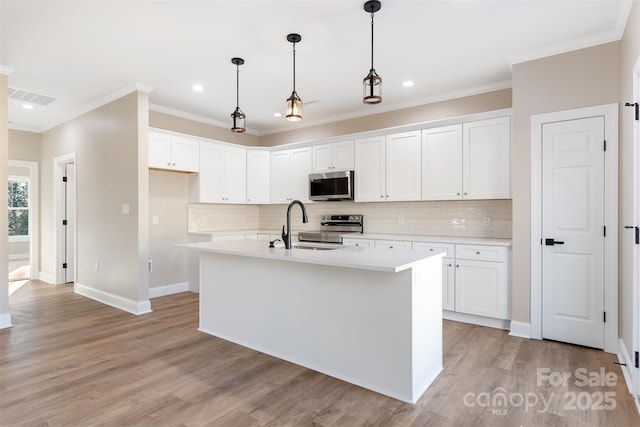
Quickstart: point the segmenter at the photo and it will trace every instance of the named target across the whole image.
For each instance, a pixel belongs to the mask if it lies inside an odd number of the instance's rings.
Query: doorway
[[[76,153],[54,158],[54,216],[55,220],[54,247],[55,271],[55,284],[62,284],[74,282],[76,275],[76,194]]]
[[[9,294],[13,293],[28,280],[35,280],[39,278],[38,215],[39,210],[38,189],[38,163],[33,161],[9,160],[8,194],[9,254]]]
[[[531,116],[532,198],[531,217],[531,337],[539,339],[547,338],[600,348],[610,353],[617,353],[618,335],[618,234],[618,104],[599,106]]]

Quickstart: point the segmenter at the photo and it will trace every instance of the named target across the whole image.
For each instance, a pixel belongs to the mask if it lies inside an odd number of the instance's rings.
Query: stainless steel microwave
[[[317,173],[309,174],[309,199],[313,201],[329,201],[350,200],[354,200],[354,171],[335,171],[337,172]]]

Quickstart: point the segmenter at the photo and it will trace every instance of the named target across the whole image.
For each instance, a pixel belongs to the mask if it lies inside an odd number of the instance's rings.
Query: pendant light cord
[[[293,92],[295,92],[295,80],[296,72],[295,63],[296,65],[295,56],[295,42],[293,42]]]
[[[371,70],[375,69],[374,68],[374,12],[371,12]]]
[[[237,68],[237,83],[236,87],[237,97],[237,104],[236,109],[239,109],[239,64],[236,64]]]

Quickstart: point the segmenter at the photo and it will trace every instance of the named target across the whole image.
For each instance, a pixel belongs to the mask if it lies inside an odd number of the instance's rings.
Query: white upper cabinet
[[[385,136],[378,136],[367,138],[359,139],[355,141],[355,202],[380,202],[385,201]]]
[[[346,171],[354,169],[354,140],[348,140],[333,143],[316,145],[312,147],[313,169],[314,173],[337,171]]]
[[[462,124],[422,130],[422,200],[453,200],[462,198]]]
[[[171,170],[189,172],[199,172],[199,146],[197,141],[186,137],[151,131],[149,132],[148,153],[148,162],[150,168],[154,168]]]
[[[247,203],[252,204],[265,204],[269,203],[270,197],[270,151],[263,151],[247,150],[247,191]]]
[[[510,198],[510,164],[511,160],[510,147],[511,132],[510,117],[499,117],[501,118],[464,123],[463,128],[463,199],[499,199]]]
[[[308,189],[309,185],[308,175],[312,172],[312,155],[311,147],[304,147],[295,149],[278,151],[271,153],[271,180],[270,203],[289,203],[293,200],[308,201],[309,193]]]
[[[421,155],[421,146],[420,131],[413,131],[383,136],[359,139],[355,143],[355,201],[360,202],[398,201],[421,200]]]
[[[242,148],[220,144],[202,142],[200,148],[200,171],[198,175],[190,178],[190,202],[195,203],[246,203],[246,150]]]
[[[420,131],[412,131],[388,135],[386,137],[385,157],[386,185],[386,192],[385,197],[387,201],[409,201],[421,199],[421,135]]]

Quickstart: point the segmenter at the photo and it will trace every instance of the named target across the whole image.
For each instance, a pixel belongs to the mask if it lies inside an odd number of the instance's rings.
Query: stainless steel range
[[[302,231],[298,233],[298,240],[301,242],[306,242],[330,244],[342,244],[342,236],[346,233],[363,233],[363,214],[342,214],[340,215],[322,215],[320,225],[320,231]]]

